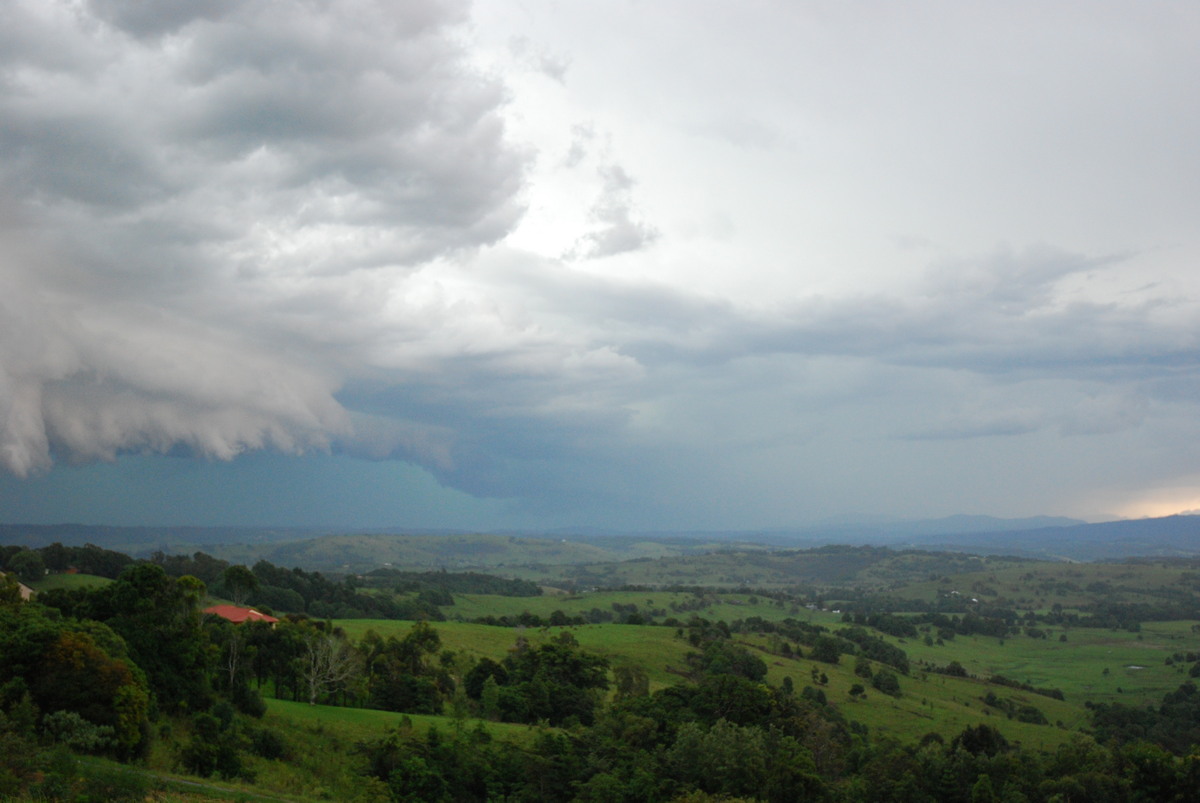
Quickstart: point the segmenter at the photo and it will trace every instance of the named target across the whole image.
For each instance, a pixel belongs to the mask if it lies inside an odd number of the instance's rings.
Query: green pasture
[[[994,726],[1010,740],[1034,748],[1053,749],[1086,723],[1086,713],[1081,704],[1071,704],[1005,687],[990,685],[982,681],[916,673],[909,677],[900,676],[901,696],[894,699],[868,687],[866,698],[856,701],[849,697],[849,686],[860,681],[849,666],[835,676],[830,675],[830,698],[848,718],[868,726],[873,734],[893,736],[903,741],[916,739],[930,732],[936,732],[948,741],[966,728],[985,723]],[[1036,725],[1010,719],[1005,711],[987,706],[982,700],[990,691],[1003,700],[1011,700],[1018,705],[1031,705],[1041,711],[1050,724]]]
[[[927,665],[942,667],[957,660],[970,674],[985,677],[996,674],[1037,687],[1058,688],[1070,701],[1121,702],[1128,704],[1155,703],[1186,680],[1187,664],[1167,665],[1165,660],[1175,652],[1200,651],[1200,636],[1190,632],[1190,623],[1146,623],[1140,633],[1086,628],[1051,628],[1047,639],[1037,639],[1021,636],[1000,639],[984,636],[959,636],[941,646],[927,646],[920,640],[887,639],[906,650],[916,670],[922,661]],[[1065,633],[1067,642],[1058,640]]]
[[[986,570],[941,576],[907,584],[895,591],[896,595],[916,600],[931,601],[951,591],[986,602],[1005,605],[1022,610],[1048,610],[1056,604],[1068,609],[1077,609],[1101,600],[1128,603],[1153,603],[1177,597],[1181,592],[1195,594],[1199,589],[1195,570],[1186,565],[1156,562],[1102,563],[1030,562],[1013,565],[1001,565],[994,559],[986,559],[992,564]]]
[[[934,730],[946,738],[981,722],[994,725],[1010,739],[1034,747],[1052,748],[1089,723],[1085,702],[1118,702],[1130,705],[1154,705],[1188,679],[1188,662],[1166,663],[1177,652],[1200,651],[1200,635],[1192,632],[1192,622],[1145,623],[1139,633],[1091,629],[1053,629],[1049,638],[960,636],[940,646],[926,646],[922,639],[902,639],[875,633],[907,652],[911,666],[910,676],[899,676],[903,694],[897,700],[880,693],[853,672],[855,658],[843,655],[838,666],[772,654],[772,636],[741,637],[741,643],[762,649],[769,668],[768,681],[777,686],[789,675],[797,691],[808,685],[819,689],[850,719],[868,726],[871,730],[909,740]],[[981,699],[990,691],[1003,700],[1039,708],[1051,725],[1034,725],[1009,719],[1006,711],[988,708]],[[1063,702],[1014,688],[985,683],[994,674],[1039,688],[1059,689],[1065,694]],[[974,677],[956,678],[933,672],[932,667],[943,667],[956,660]],[[868,687],[866,700],[853,700],[848,691],[855,682]],[[820,686],[811,676],[814,667],[828,678],[828,685]],[[1057,638],[1066,632],[1066,643]]]
[[[439,622],[432,625],[441,638],[442,648],[465,654],[473,658],[484,657],[500,660],[514,648],[519,637],[532,645],[544,644],[564,630],[576,638],[582,649],[607,658],[613,667],[627,665],[641,667],[646,671],[653,689],[675,684],[680,678],[670,670],[683,668],[687,653],[695,650],[670,627],[604,624],[566,627],[524,628],[509,628],[454,622]],[[351,639],[360,639],[370,629],[382,636],[403,637],[415,623],[407,621],[383,620],[336,620],[335,624],[343,629]]]
[[[785,573],[774,568],[758,566],[746,559],[753,555],[769,556],[774,551],[767,547],[739,543],[737,552],[716,551],[705,554],[680,554],[661,560],[642,558],[612,562],[579,563],[575,565],[507,564],[502,569],[504,575],[551,585],[569,584],[578,587],[616,587],[628,585],[657,586],[701,586],[709,588],[756,587],[778,587],[792,582]]]
[[[532,631],[522,628],[507,628],[456,622],[438,622],[431,624],[440,636],[443,650],[453,650],[476,658],[486,656],[495,659],[503,657],[514,645],[519,635],[529,635]],[[372,630],[385,639],[391,635],[401,639],[416,623],[412,621],[395,620],[346,619],[333,621],[335,625],[343,630],[352,640],[360,640],[367,632]]]
[[[934,731],[948,740],[968,726],[991,723],[1013,742],[1051,750],[1090,724],[1085,701],[1153,705],[1188,679],[1188,662],[1167,663],[1173,653],[1200,652],[1200,634],[1192,631],[1193,621],[1143,623],[1140,631],[1042,626],[1048,638],[963,636],[927,645],[923,639],[877,635],[907,652],[911,666],[910,676],[899,676],[903,694],[896,699],[883,694],[854,674],[854,658],[844,655],[837,666],[780,656],[778,637],[735,633],[733,638],[759,651],[768,665],[768,682],[777,687],[789,676],[798,694],[807,686],[822,689],[829,703],[876,733],[910,741]],[[933,577],[889,590],[889,596],[931,599],[952,589],[977,598],[1039,607],[1086,605],[1109,593],[1127,601],[1159,601],[1191,590],[1197,582],[1185,567],[1158,564],[1061,564],[985,559],[983,571]],[[840,613],[779,602],[762,595],[715,590],[702,592],[600,591],[527,598],[456,594],[454,605],[441,608],[447,616],[466,620],[486,616],[518,616],[525,611],[546,619],[557,609],[570,616],[586,616],[596,608],[620,615],[636,604],[638,613],[660,622],[669,616],[685,622],[693,616],[725,622],[756,617],[775,622],[789,617],[836,631],[846,626]],[[606,624],[567,627],[505,628],[449,621],[434,624],[445,648],[473,657],[503,658],[521,637],[535,646],[568,629],[584,649],[607,658],[614,667],[630,665],[645,669],[654,690],[680,682],[691,646],[676,627]],[[345,620],[337,622],[355,639],[371,628],[383,635],[404,635],[412,622]],[[1040,710],[1050,724],[1036,725],[1012,719],[1005,707],[988,707],[982,699],[990,692],[1017,708],[1028,705]],[[1039,688],[1062,690],[1064,701],[986,682],[994,674]],[[957,660],[971,677],[949,677],[933,670]],[[853,699],[848,692],[856,682],[868,687],[865,699]],[[814,667],[828,679],[823,686],[811,676]]]
[[[93,588],[112,583],[110,579],[95,575],[78,573],[74,574],[60,573],[48,574],[43,578],[27,584],[35,591],[40,592],[56,589],[66,589],[71,590],[83,588]]]
[[[995,726],[1011,741],[1018,741],[1029,747],[1052,749],[1067,739],[1086,722],[1086,714],[1081,701],[1059,701],[1011,688],[987,684],[983,680],[955,678],[915,670],[907,677],[896,672],[901,688],[901,697],[893,698],[874,689],[870,681],[854,674],[855,658],[843,655],[837,665],[775,655],[764,655],[768,668],[768,683],[779,686],[789,676],[798,694],[806,686],[821,690],[831,705],[839,709],[846,718],[867,726],[872,734],[890,736],[903,741],[914,741],[931,732],[939,733],[947,742],[967,727],[972,727],[982,722]],[[1035,725],[1008,718],[1007,712],[987,707],[982,700],[990,691],[1003,700],[1012,700],[1017,705],[1032,705],[1040,710],[1051,724]],[[866,696],[856,699],[848,693],[855,683],[866,687]],[[872,661],[873,671],[892,669]],[[756,638],[741,642],[754,647]],[[821,684],[818,679],[822,674],[828,682]]]
[[[804,607],[758,595],[721,592],[700,593],[653,591],[598,591],[574,594],[552,593],[536,597],[512,597],[493,595],[467,594],[454,595],[455,605],[441,607],[442,612],[450,619],[472,620],[487,616],[517,616],[527,612],[547,619],[556,609],[569,616],[585,616],[594,609],[620,616],[616,606],[626,607],[633,605],[642,616],[658,622],[670,617],[685,622],[693,616],[714,620],[730,621],[758,616],[771,622],[793,617],[807,622],[813,613]]]

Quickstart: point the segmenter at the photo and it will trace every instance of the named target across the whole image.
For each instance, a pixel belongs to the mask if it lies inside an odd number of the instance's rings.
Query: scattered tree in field
[[[899,697],[901,693],[899,681],[895,673],[882,669],[876,672],[872,680],[872,686],[876,689],[885,694],[895,697]]]
[[[817,638],[811,649],[809,655],[814,660],[832,664],[839,664],[841,650],[839,640],[833,637],[826,635],[822,635]]]

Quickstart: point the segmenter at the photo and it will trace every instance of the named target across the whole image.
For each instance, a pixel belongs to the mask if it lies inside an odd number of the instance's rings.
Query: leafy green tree
[[[114,737],[113,751],[124,758],[134,755],[145,745],[149,700],[144,675],[126,658],[124,644],[119,637],[102,624],[50,618],[44,609],[34,604],[0,608],[0,707],[13,705],[5,700],[27,695],[30,703],[45,713],[71,712],[98,727],[111,728]]]
[[[522,721],[535,722],[543,719],[554,725],[559,725],[572,718],[585,725],[593,721],[598,701],[595,693],[608,688],[608,662],[604,658],[579,650],[568,633],[567,637],[534,648],[526,646],[509,655],[503,663],[508,676],[508,682],[501,696],[501,707],[505,717]]]
[[[171,578],[158,564],[143,563],[129,566],[115,582],[99,588],[50,593],[42,596],[41,602],[58,608],[66,616],[103,622],[121,636],[134,663],[145,671],[151,690],[160,705],[170,710],[204,710],[213,702],[210,678],[210,643],[202,625],[199,605],[204,596],[206,586],[194,577]]]
[[[28,549],[24,549],[12,556],[7,563],[8,569],[24,582],[34,582],[44,577],[46,573],[46,569],[43,559],[38,552]]]
[[[0,574],[0,606],[8,605],[13,606],[20,604],[22,601],[20,586],[17,580],[14,576],[7,574]]]
[[[674,741],[664,755],[664,770],[685,790],[696,790],[726,799],[733,797],[774,800],[802,800],[818,798],[823,788],[823,783],[817,774],[809,752],[791,737],[755,726],[739,726],[723,719],[706,728],[698,723],[686,723],[679,728]]]
[[[360,644],[365,670],[368,696],[372,704],[387,710],[415,713],[440,713],[445,699],[453,692],[454,683],[446,666],[431,660],[441,647],[440,635],[427,622],[419,622],[402,638],[389,637],[386,641],[372,631],[368,632]]]
[[[773,705],[773,699],[768,687],[735,675],[723,674],[704,678],[695,688],[690,701],[690,709],[703,721],[711,723],[724,719],[737,724],[747,725],[760,722],[770,715]]]
[[[971,789],[970,796],[970,803],[998,803],[999,799],[995,792],[991,777],[986,773],[980,775]]]
[[[482,657],[467,673],[463,680],[464,688],[468,697],[475,699],[480,699],[483,691],[484,685],[488,679],[492,679],[495,685],[505,685],[508,681],[508,673],[503,665],[487,657]]]
[[[731,674],[755,681],[763,680],[767,673],[767,667],[764,661],[744,647],[733,643],[726,639],[713,639],[706,644],[703,653],[689,655],[689,662],[701,672],[707,674]]]
[[[825,635],[820,635],[815,641],[810,652],[810,657],[814,660],[832,664],[839,664],[841,650],[839,640],[831,636]]]
[[[981,755],[994,756],[1009,749],[1009,744],[1007,740],[997,729],[985,724],[964,729],[951,743],[951,747],[961,747],[973,755]]]
[[[215,773],[228,780],[244,775],[245,769],[242,757],[243,740],[232,720],[223,721],[219,717],[206,713],[198,713],[192,717],[192,737],[181,753],[181,759],[185,767],[192,773],[206,777]]]
[[[897,676],[892,672],[882,669],[876,672],[872,680],[873,687],[883,693],[895,697],[899,697],[901,693],[901,688]]]
[[[41,708],[52,711],[63,710],[75,712],[94,724],[111,727],[115,734],[115,741],[122,755],[132,755],[144,738],[142,728],[147,720],[149,695],[125,662],[114,659],[101,649],[87,633],[62,632],[42,657],[40,669],[30,681],[30,689]]]
[[[615,701],[619,702],[634,697],[643,696],[649,693],[649,677],[643,667],[624,665],[614,668],[613,673],[616,687],[615,692]]]
[[[235,605],[241,606],[249,596],[259,588],[259,581],[256,575],[244,565],[234,565],[226,568],[221,576],[222,585]]]

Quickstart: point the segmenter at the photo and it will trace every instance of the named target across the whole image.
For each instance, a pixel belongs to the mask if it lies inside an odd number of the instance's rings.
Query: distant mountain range
[[[633,558],[718,549],[722,544],[759,545],[777,548],[806,548],[830,544],[870,545],[1085,561],[1141,557],[1200,557],[1200,516],[1188,515],[1094,523],[1061,517],[1002,518],[962,515],[936,519],[903,521],[835,522],[792,529],[734,531],[606,532],[590,528],[573,528],[550,532],[508,532],[477,535],[490,542],[500,537],[586,544]],[[44,546],[57,541],[71,546],[91,543],[143,557],[155,552],[186,553],[200,550],[253,562],[255,555],[277,559],[289,554],[302,560],[301,543],[344,540],[348,534],[367,540],[402,534],[432,543],[451,535],[444,547],[468,537],[460,531],[416,529],[335,530],[331,528],[154,527],[115,527],[72,524],[50,525],[0,524],[0,544]],[[565,563],[585,560],[590,551],[575,549]],[[446,561],[445,549],[438,549],[441,561]],[[555,560],[545,553],[540,560]]]
[[[1022,531],[1002,530],[987,532],[932,534],[912,539],[912,545],[926,548],[947,549],[976,553],[1008,554],[1087,561],[1117,559],[1129,557],[1200,557],[1200,515],[1178,515],[1166,517],[1026,529]]]

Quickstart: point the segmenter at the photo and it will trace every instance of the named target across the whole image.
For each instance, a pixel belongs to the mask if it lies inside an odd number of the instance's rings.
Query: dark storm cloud
[[[791,516],[803,480],[808,498],[851,504],[865,482],[885,496],[898,480],[959,488],[984,447],[1012,450],[978,486],[992,488],[1030,442],[1081,467],[1118,438],[1138,432],[1145,455],[1186,442],[1199,396],[1200,325],[1166,246],[1186,216],[1186,165],[1144,183],[1116,145],[1080,155],[1039,135],[1043,116],[1053,131],[1080,131],[1079,83],[1062,81],[1058,57],[1029,63],[1065,88],[1045,96],[1011,89],[1018,111],[986,99],[975,80],[947,95],[935,80],[987,26],[963,10],[960,28],[916,25],[915,41],[951,50],[915,60],[896,49],[895,24],[845,12],[846,37],[771,9],[721,18],[662,9],[637,18],[675,33],[679,53],[643,46],[615,59],[608,36],[592,50],[500,35],[493,52],[471,40],[467,5],[455,2],[26,2],[0,7],[0,463],[18,475],[135,452],[229,458],[250,450],[334,453],[320,463],[333,471],[370,460],[416,463],[446,485],[542,511],[591,511],[608,520],[745,513]],[[1191,142],[1167,122],[1191,89],[1176,88],[1146,105],[1143,126]],[[796,69],[795,34],[817,35],[819,71]],[[1160,206],[1125,201],[1129,189],[1166,188]],[[1003,48],[977,69],[1008,75],[1012,57]],[[1079,71],[1109,61],[1086,49]],[[1091,177],[1127,177],[1096,193]],[[1154,269],[1132,280],[1157,243]],[[1126,73],[1156,87],[1158,71]],[[1017,113],[1017,137],[996,125]],[[952,103],[959,125],[945,130],[944,111]],[[1164,143],[1170,161],[1190,146]],[[1017,39],[1034,29],[1018,14]]]
[[[110,457],[123,451],[167,451],[182,443],[200,454],[226,458],[248,449],[270,447],[292,452],[325,447],[351,431],[346,412],[333,395],[348,373],[362,369],[363,356],[333,349],[363,342],[378,325],[379,283],[361,287],[350,278],[361,269],[399,278],[431,259],[496,241],[518,220],[525,157],[504,141],[501,86],[470,70],[453,29],[464,21],[464,5],[452,3],[215,4],[98,2],[78,7],[57,3],[9,3],[0,40],[0,190],[5,229],[0,251],[4,337],[0,349],[0,446],[5,467],[19,474],[48,467],[53,453],[74,461]],[[340,315],[365,317],[362,330]]]
[[[162,0],[150,3],[133,0],[90,0],[88,6],[98,18],[138,38],[155,37],[175,32],[188,24],[198,20],[218,20],[237,6],[236,0],[210,0],[200,3],[189,0]]]

